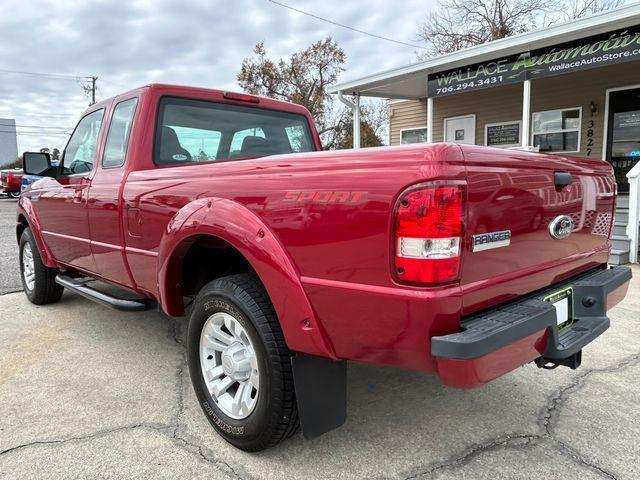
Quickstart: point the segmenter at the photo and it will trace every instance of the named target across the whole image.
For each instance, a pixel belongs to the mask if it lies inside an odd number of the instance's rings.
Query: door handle
[[[89,178],[90,177],[86,176],[81,178],[81,183],[76,186],[76,189],[73,195],[73,202],[75,203],[79,203],[82,201],[83,197],[83,192],[87,189],[89,181]]]
[[[554,183],[555,187],[561,187],[572,184],[572,175],[568,172],[557,171],[555,172],[554,173]]]

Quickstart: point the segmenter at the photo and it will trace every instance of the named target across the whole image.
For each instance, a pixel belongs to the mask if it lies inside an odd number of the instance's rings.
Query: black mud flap
[[[298,353],[291,359],[292,363],[296,395],[302,431],[305,438],[311,440],[342,425],[346,419],[346,361],[335,361],[321,357]]]

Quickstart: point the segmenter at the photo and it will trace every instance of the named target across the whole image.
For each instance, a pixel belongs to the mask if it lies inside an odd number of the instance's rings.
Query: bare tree
[[[302,105],[309,110],[321,135],[325,148],[346,148],[351,145],[350,140],[352,125],[351,112],[340,104],[336,104],[333,97],[327,93],[327,87],[336,82],[343,69],[346,54],[337,43],[328,37],[315,43],[299,52],[295,52],[289,58],[272,59],[268,55],[263,42],[256,44],[253,57],[244,58],[240,71],[237,76],[238,83],[246,92],[257,95],[261,95]],[[361,118],[366,132],[362,137],[362,146],[376,146],[382,143],[381,133],[387,126],[380,108],[381,102],[371,102],[363,105]]]
[[[360,129],[361,141],[361,147],[372,147],[384,145],[388,130],[389,121],[388,108],[386,101],[378,100],[370,100],[361,103],[360,107],[361,113]],[[325,130],[323,137],[323,144],[326,149],[345,149],[352,148],[353,142],[353,115],[351,110],[343,107],[333,109],[328,119],[331,126]]]
[[[438,9],[430,14],[424,23],[419,27],[418,36],[432,47],[425,55],[439,55],[521,33],[537,27],[536,23],[542,15],[556,8],[556,0],[440,0]]]
[[[569,20],[599,13],[620,7],[627,2],[624,0],[569,0],[563,3],[561,12],[564,16],[563,20]]]
[[[622,5],[626,0],[445,0],[440,0],[437,9],[429,14],[423,24],[419,26],[417,37],[428,44],[431,48],[418,56],[422,59],[451,52],[468,47],[507,37],[552,24],[605,11]]]
[[[246,92],[292,102],[305,106],[311,113],[320,129],[324,129],[326,121],[326,111],[332,105],[333,100],[326,90],[329,85],[335,82],[342,71],[345,60],[345,53],[332,38],[328,37],[314,43],[302,51],[293,53],[288,59],[281,58],[274,60],[269,58],[263,42],[258,43],[254,49],[254,57],[244,58],[240,71],[237,76],[238,83]]]

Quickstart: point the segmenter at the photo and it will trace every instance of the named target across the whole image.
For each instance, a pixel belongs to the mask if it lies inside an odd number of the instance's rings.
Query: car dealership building
[[[11,163],[16,161],[18,158],[17,144],[16,123],[14,119],[10,119],[0,118],[0,169]]]
[[[390,98],[389,144],[394,145],[410,143],[447,141],[507,148],[515,148],[602,159],[611,163],[615,172],[620,198],[613,243],[613,262],[637,261],[638,241],[638,184],[640,152],[640,4],[636,3],[605,13],[499,40],[333,86],[329,89],[346,102],[357,105],[360,97]],[[354,132],[354,147],[358,147],[359,132]],[[348,102],[342,95],[353,95],[356,101]]]

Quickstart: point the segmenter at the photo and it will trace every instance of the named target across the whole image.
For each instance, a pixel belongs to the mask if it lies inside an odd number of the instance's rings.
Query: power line
[[[46,131],[28,130],[24,131],[20,130],[4,130],[0,129],[1,134],[2,133],[29,133],[46,135],[53,134],[67,133],[71,131],[70,129],[67,129],[63,131]]]
[[[0,113],[0,117],[3,117],[4,120],[7,117],[45,117],[49,118],[64,117],[71,117],[78,118],[80,114],[52,114],[30,113],[21,113],[16,114],[8,113]]]
[[[21,124],[5,123],[0,123],[0,126],[22,128],[33,128],[48,129],[65,130],[69,130],[69,127],[57,127],[53,126],[37,125],[25,125]]]
[[[27,136],[29,135],[41,137],[53,136],[57,135],[68,136],[71,134],[67,132],[27,132],[5,131],[0,130],[0,133],[11,133],[16,135],[17,136]]]
[[[97,76],[89,76],[73,75],[52,73],[34,72],[0,69],[0,73],[11,74],[15,74],[36,77],[65,80],[72,80],[78,82],[85,93],[85,95],[91,95],[91,101],[90,106],[96,103],[96,99],[95,99],[97,87],[96,83],[98,78]],[[82,80],[88,80],[90,84],[81,83]]]
[[[24,75],[28,76],[43,77],[61,79],[75,80],[82,79],[90,79],[90,76],[74,75],[59,74],[55,73],[31,72],[24,71],[10,70],[0,69],[0,73]]]
[[[266,0],[271,3],[314,18],[321,21],[331,24],[375,38],[402,45],[426,50],[428,48],[421,46],[404,42],[365,31],[328,19],[279,2],[275,0]]]

